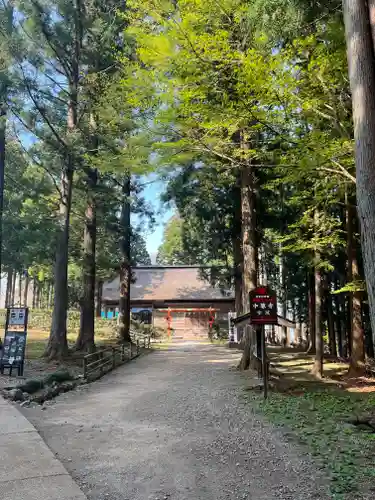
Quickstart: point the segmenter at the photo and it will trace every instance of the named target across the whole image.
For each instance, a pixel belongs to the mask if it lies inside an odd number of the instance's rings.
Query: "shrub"
[[[42,379],[27,379],[24,384],[18,385],[17,388],[27,393],[32,394],[44,388],[44,380]]]
[[[44,381],[45,385],[51,385],[55,382],[60,383],[73,380],[74,378],[70,373],[68,370],[59,370],[45,377]]]
[[[30,379],[26,380],[23,384],[17,386],[17,388],[29,394],[33,394],[42,389],[48,386],[51,386],[54,382],[59,383],[74,380],[74,378],[68,370],[59,370],[48,375],[41,379]]]

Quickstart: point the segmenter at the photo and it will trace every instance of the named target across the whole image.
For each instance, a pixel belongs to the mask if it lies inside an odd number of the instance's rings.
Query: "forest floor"
[[[271,422],[281,427],[291,440],[304,444],[320,464],[329,470],[331,481],[331,498],[363,498],[360,491],[367,492],[368,498],[375,497],[375,489],[373,482],[375,475],[374,459],[375,429],[375,379],[364,377],[353,379],[346,378],[348,364],[332,360],[325,360],[324,369],[324,379],[318,380],[310,373],[313,363],[313,357],[302,353],[287,351],[277,348],[269,348],[269,355],[271,362],[271,382],[272,390],[269,398],[266,402],[262,401],[262,396],[254,391],[249,391],[246,396],[252,404],[257,403],[260,409]]]

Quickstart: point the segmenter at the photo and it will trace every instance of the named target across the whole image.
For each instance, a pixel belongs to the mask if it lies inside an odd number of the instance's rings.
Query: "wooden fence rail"
[[[123,344],[99,349],[95,352],[85,355],[83,359],[83,377],[86,379],[93,375],[100,377],[105,373],[112,370],[118,366],[138,356],[140,352],[141,345],[145,348],[150,348],[151,336],[142,336],[140,339],[138,336],[132,335],[133,342],[128,345]]]

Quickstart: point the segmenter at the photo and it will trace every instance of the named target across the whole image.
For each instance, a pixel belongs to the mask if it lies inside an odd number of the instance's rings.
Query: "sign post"
[[[265,328],[266,324],[278,324],[277,307],[277,299],[276,294],[269,287],[261,286],[256,288],[249,293],[250,309],[250,323],[260,327],[260,342],[261,360],[264,394],[264,398],[267,399],[268,395],[268,366],[266,349]]]
[[[261,328],[261,346],[262,368],[263,385],[264,395],[264,399],[267,399],[268,395],[268,367],[266,349],[265,329],[264,324]]]
[[[11,376],[13,368],[17,368],[19,376],[23,376],[25,351],[27,334],[28,308],[7,308],[5,332],[2,354],[0,360],[0,373],[3,374],[5,368],[9,368],[9,373]]]

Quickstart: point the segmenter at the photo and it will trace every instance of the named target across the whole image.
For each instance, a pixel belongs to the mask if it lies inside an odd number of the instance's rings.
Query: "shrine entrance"
[[[209,329],[212,325],[219,310],[212,308],[166,308],[154,310],[154,325],[167,329],[168,336],[178,339],[207,339],[208,337]]]

